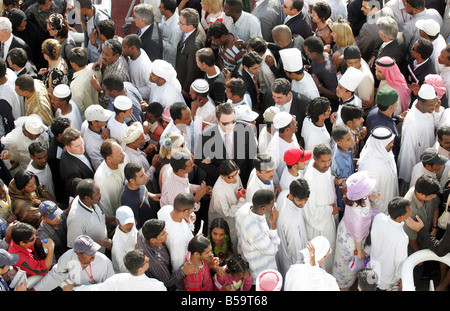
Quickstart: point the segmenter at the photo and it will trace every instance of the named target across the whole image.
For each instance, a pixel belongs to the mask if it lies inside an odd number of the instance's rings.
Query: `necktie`
[[[1,59],[4,59],[4,42],[1,42],[1,53],[0,51],[1,54],[0,55]]]
[[[137,35],[140,36],[141,35],[141,31],[140,27],[137,31]]]
[[[228,159],[232,159],[233,157],[233,147],[230,135],[232,134],[230,133],[226,133],[225,136],[226,149],[227,153]]]

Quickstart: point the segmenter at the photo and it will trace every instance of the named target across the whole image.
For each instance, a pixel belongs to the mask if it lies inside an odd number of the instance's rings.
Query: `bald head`
[[[289,26],[282,24],[284,25],[278,25],[272,29],[272,34],[274,42],[282,47],[283,47],[291,43],[292,39],[292,33],[289,27]]]

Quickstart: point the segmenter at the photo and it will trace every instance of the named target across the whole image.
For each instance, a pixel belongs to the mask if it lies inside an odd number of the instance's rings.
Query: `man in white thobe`
[[[281,242],[276,256],[278,269],[284,278],[291,265],[303,262],[303,257],[300,251],[306,247],[308,240],[303,215],[303,208],[307,201],[309,196],[309,187],[307,182],[303,179],[294,180],[291,184],[289,193],[283,207],[280,210],[277,226],[277,231]]]
[[[331,148],[323,144],[319,144],[314,148],[313,155],[313,160],[309,163],[303,178],[307,181],[310,188],[310,196],[304,208],[305,221],[307,234],[309,239],[319,236],[323,236],[328,239],[331,246],[332,252],[330,256],[324,263],[323,268],[329,273],[331,273],[334,260],[334,248],[336,241],[336,229],[337,215],[340,208],[336,205],[337,201],[337,197],[335,189],[335,177],[331,175]]]
[[[253,195],[260,189],[267,189],[275,191],[273,180],[275,172],[275,164],[271,156],[266,153],[263,154],[259,153],[253,162],[255,167],[250,173],[247,185],[246,194],[246,202],[252,202]]]
[[[376,180],[376,191],[382,193],[382,199],[376,201],[372,203],[372,208],[378,213],[382,213],[387,214],[387,207],[389,202],[395,197],[399,195],[397,168],[392,148],[394,143],[395,134],[387,127],[379,126],[373,130],[360,154],[359,163],[359,170],[364,170],[369,172]]]
[[[185,101],[181,92],[181,85],[177,78],[177,74],[173,66],[169,63],[163,60],[156,59],[152,64],[152,71],[150,77],[150,81],[153,82],[153,87],[150,92],[149,103],[154,102],[158,102],[165,108],[169,108],[173,103],[178,102],[185,102]]]
[[[404,120],[402,127],[401,144],[398,160],[398,176],[401,181],[400,186],[400,195],[404,195],[409,186],[413,166],[420,161],[420,156],[425,149],[433,146],[436,140],[435,129],[436,120],[440,120],[438,114],[445,110],[438,105],[438,99],[434,89],[431,85],[424,84],[419,88],[418,99],[412,105]]]

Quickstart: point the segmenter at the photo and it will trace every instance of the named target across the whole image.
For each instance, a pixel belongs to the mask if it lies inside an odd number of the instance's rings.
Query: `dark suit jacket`
[[[10,50],[14,48],[21,48],[25,50],[28,56],[28,59],[32,59],[32,52],[29,46],[24,40],[19,37],[15,36],[16,35],[10,34],[13,36],[11,44],[8,51],[4,51],[5,55],[7,55]]]
[[[422,65],[418,67],[414,70],[413,60],[408,65],[408,73],[409,73],[406,77],[408,83],[416,83],[420,85],[422,85],[426,76],[429,74],[436,74],[435,66],[434,65],[430,58],[428,58]],[[417,79],[418,81],[415,80]]]
[[[60,163],[60,168],[61,182],[64,184],[65,194],[68,198],[70,189],[70,185],[71,181],[75,178],[79,178],[84,179],[89,178],[93,179],[95,172],[90,169],[87,165],[77,158],[71,155],[64,149],[61,155]],[[89,155],[85,154],[86,157],[90,160]]]
[[[407,47],[404,40],[403,33],[399,32],[397,38],[384,47],[379,49],[377,56],[378,59],[384,56],[388,56],[396,60],[396,62],[401,71],[405,74],[406,64],[405,60],[407,53]]]
[[[177,77],[181,85],[183,90],[187,93],[189,93],[190,87],[193,81],[198,78],[202,78],[203,74],[196,64],[196,52],[200,49],[204,47],[205,41],[205,33],[196,29],[184,42],[180,41],[177,48],[176,63],[175,68],[177,72]]]
[[[56,200],[59,202],[64,202],[65,198],[64,193],[64,184],[62,183],[60,171],[60,159],[57,158],[57,152],[58,146],[64,149],[64,147],[59,145],[55,137],[51,137],[49,144],[49,147],[47,152],[48,156],[47,162],[52,173],[53,183],[54,184]]]
[[[152,24],[140,37],[142,42],[141,48],[146,52],[151,61],[153,61],[156,59],[162,59],[162,35],[160,30],[156,23]]]
[[[288,20],[285,24],[286,25],[291,29],[292,34],[297,34],[301,36],[305,39],[309,37],[313,34],[311,25],[311,21],[309,15],[305,14],[305,10],[302,10],[299,14]]]
[[[220,135],[218,124],[215,124],[205,129],[201,136],[195,152],[195,162],[199,168],[203,170],[206,174],[205,180],[208,185],[213,186],[219,177],[219,165],[226,157],[225,143]],[[241,121],[237,121],[234,132],[234,148],[233,146],[234,155],[233,159],[240,169],[240,175],[244,188],[246,188],[249,175],[253,168],[253,160],[257,154],[257,146],[256,141],[252,127],[248,124]],[[206,165],[201,161],[207,157],[211,158],[211,163]]]
[[[268,42],[268,48],[273,54],[278,66],[274,65],[270,67],[271,70],[274,74],[276,78],[284,78],[290,81],[285,72],[283,64],[280,56],[279,51],[283,49],[294,48],[298,48],[302,53],[302,59],[304,65],[308,65],[309,61],[303,53],[304,39],[303,37],[297,34],[293,34],[291,43],[284,47],[280,47],[280,46],[272,42]]]
[[[296,119],[298,123],[297,127],[298,129],[296,135],[299,144],[303,147],[305,146],[303,137],[301,135],[301,131],[304,119],[306,116],[306,108],[311,100],[294,91],[291,91],[292,95],[292,100],[291,107],[289,113],[296,116]],[[275,105],[272,95],[272,91],[269,90],[264,97],[264,110],[270,107]]]
[[[257,88],[255,84],[253,79],[247,71],[243,68],[242,71],[242,75],[239,76],[244,80],[244,81],[247,87],[247,91],[249,94],[251,98],[252,104],[252,110],[260,114],[260,116],[264,113],[263,106],[263,102],[264,94],[260,92],[258,96],[258,93]],[[258,89],[259,87],[259,81],[258,83]],[[259,107],[258,104],[258,99],[259,101]]]

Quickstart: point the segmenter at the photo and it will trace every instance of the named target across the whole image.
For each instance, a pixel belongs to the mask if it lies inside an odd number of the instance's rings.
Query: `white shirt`
[[[208,96],[208,102],[205,103],[202,107],[198,107],[196,111],[196,115],[194,116],[194,120],[200,119],[203,121],[208,122],[212,124],[216,123],[216,117],[215,112],[216,108],[214,103],[212,99]]]
[[[292,85],[291,89],[296,92],[306,97],[311,100],[317,97],[320,97],[320,94],[314,81],[311,76],[308,72],[304,71],[304,75],[302,79],[300,80],[292,80]]]
[[[11,69],[7,68],[7,82],[0,86],[0,98],[6,100],[11,106],[12,110],[12,114],[15,120],[24,115],[25,110],[24,103],[20,101],[19,97],[15,91],[15,81],[18,77],[16,75]]]
[[[436,72],[438,74],[440,74],[443,67],[443,65],[439,64],[438,59],[438,58],[442,50],[446,48],[446,41],[443,37],[443,36],[439,34],[439,36],[432,42],[433,44],[433,52],[430,58],[433,62],[435,66]]]
[[[270,67],[266,64],[265,60],[267,56],[272,56],[274,60],[275,64],[273,65],[277,66],[277,62],[269,48],[265,52],[262,57],[263,59],[260,67],[259,80],[261,92],[265,94],[267,91],[271,89],[272,84],[276,79],[275,74],[271,71]],[[264,1],[260,1],[255,3],[257,3],[257,4]]]
[[[107,216],[114,216],[117,208],[121,206],[121,197],[123,190],[125,180],[124,169],[129,160],[127,156],[125,156],[124,163],[120,164],[119,165],[117,170],[112,170],[107,164],[104,160],[97,169],[94,175],[94,180],[101,190],[102,197],[101,198],[99,204],[103,211]]]
[[[426,169],[422,163],[423,162],[420,162],[413,166],[409,188],[414,187],[416,182],[418,178],[425,174],[428,175],[434,179],[438,180],[436,173],[437,172],[432,172]]]
[[[287,166],[285,166],[281,175],[281,177],[279,183],[281,190],[281,191],[288,190],[292,181],[302,178],[305,172],[305,170],[299,170],[298,172],[298,176],[295,176],[290,173]]]
[[[248,180],[246,192],[246,202],[251,204],[253,196],[255,192],[261,189],[268,189],[274,191],[274,186],[273,181],[270,181],[270,184],[267,184],[263,183],[256,173],[256,169],[253,169],[250,174]]]
[[[154,83],[152,88],[150,94],[149,102],[158,102],[165,108],[170,108],[171,105],[176,102],[185,102],[181,92],[177,90],[174,86],[167,82],[162,85],[163,86],[158,86]]]
[[[3,58],[6,62],[7,58],[7,55],[9,51],[13,38],[13,34],[11,33],[9,38],[2,44],[4,44],[4,48]]]
[[[188,253],[187,248],[188,245],[193,236],[192,232],[188,224],[184,219],[180,222],[175,222],[169,213],[173,210],[173,206],[169,205],[165,206],[161,207],[157,214],[158,219],[164,220],[166,225],[166,230],[169,234],[166,243],[170,253],[172,267],[172,271],[176,271],[185,263],[187,254]]]
[[[395,222],[387,215],[381,213],[375,216],[372,224],[371,235],[371,246],[370,250],[371,264],[372,269],[377,273],[378,279],[378,285],[380,289],[387,289],[397,284],[401,278],[401,272],[403,263],[408,256],[408,246],[409,240],[407,235],[403,229],[403,222],[399,223]]]
[[[113,266],[115,273],[124,273],[128,272],[127,268],[125,267],[123,258],[127,253],[136,249],[137,241],[137,230],[135,224],[131,231],[127,233],[123,232],[117,225],[114,235],[112,239],[112,243],[111,255]]]
[[[87,120],[85,120],[82,125],[81,132],[85,145],[85,150],[91,161],[94,171],[97,169],[104,160],[100,152],[100,147],[104,141],[101,137],[101,133],[97,133],[93,131],[89,128]]]
[[[446,87],[447,92],[445,93],[450,94],[450,67],[442,67],[441,70],[440,76],[441,76],[443,80]],[[450,96],[446,96],[448,97],[448,104],[450,108]]]
[[[336,119],[335,126],[342,125],[344,125],[344,123],[341,117],[341,111],[344,104],[351,104],[356,106],[360,108],[362,108],[362,102],[360,98],[358,96],[354,95],[353,99],[349,101],[345,101],[343,104],[339,104],[336,116]]]
[[[76,286],[91,284],[91,280],[79,261],[78,257],[74,250],[70,249],[63,254],[59,259],[57,264],[53,266],[51,270],[33,287],[37,291],[50,291],[61,285],[65,286],[64,280],[68,284],[72,283]],[[102,253],[100,252],[96,252],[94,259],[87,268],[90,274],[92,270],[92,277],[96,283],[101,283],[113,276],[114,272],[111,260]]]
[[[328,273],[322,268],[317,265],[312,266],[307,262],[303,264],[296,264],[291,266],[286,275],[284,289],[284,291],[340,291],[340,289],[335,278],[330,274]]]
[[[279,181],[283,172],[283,171],[286,166],[284,159],[284,155],[286,151],[292,148],[300,149],[300,146],[295,135],[294,134],[292,138],[292,142],[288,142],[278,136],[278,130],[271,140],[265,152],[271,155],[272,159],[275,163],[275,170],[274,181],[273,179],[274,184],[279,185]]]
[[[77,129],[77,130],[81,130],[81,126],[83,122],[83,119],[78,106],[75,102],[74,100],[70,100],[69,102],[72,108],[71,112],[67,114],[63,115],[61,110],[59,107],[55,113],[55,118],[60,117],[62,117],[70,119],[71,123],[71,127]]]
[[[231,33],[235,34],[239,38],[246,42],[251,38],[257,36],[262,37],[261,27],[259,19],[255,16],[247,12],[243,11],[242,10],[242,14],[236,22],[232,24],[232,28]]]
[[[115,116],[115,112],[114,114],[109,120],[107,124],[107,127],[110,131],[110,137],[116,139],[121,146],[122,142],[123,136],[126,131],[128,127],[128,125],[124,122],[122,123],[116,120]]]
[[[131,82],[138,90],[144,100],[148,101],[153,83],[149,80],[151,72],[152,63],[146,52],[141,47],[140,51],[140,55],[135,61],[129,58],[128,63]]]
[[[331,148],[331,139],[330,134],[324,125],[320,127],[314,124],[308,116],[304,120],[303,125],[301,131],[301,135],[304,139],[305,144],[304,149],[312,151],[317,144],[324,143]]]
[[[55,191],[53,182],[52,173],[47,163],[44,169],[39,169],[35,168],[32,164],[33,160],[31,160],[27,168],[27,171],[33,172],[36,176],[38,176],[40,184],[42,184],[52,197],[55,198]]]
[[[129,273],[119,273],[121,274],[116,274],[104,281],[103,283],[90,285],[85,285],[77,287],[73,290],[77,291],[167,291],[167,289],[162,282],[156,279],[147,277],[145,274],[138,276],[134,276]]]

